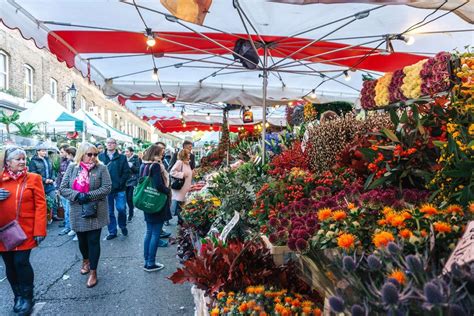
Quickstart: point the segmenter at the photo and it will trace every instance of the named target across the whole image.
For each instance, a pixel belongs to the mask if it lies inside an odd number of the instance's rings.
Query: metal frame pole
[[[267,64],[268,60],[267,61],[268,53],[268,47],[265,43],[264,47],[263,69],[263,73],[262,75],[263,79],[262,98],[263,96],[262,107],[262,112],[263,110],[262,117],[262,164],[265,164],[266,148],[265,137],[266,139],[266,100],[267,96],[268,76]]]

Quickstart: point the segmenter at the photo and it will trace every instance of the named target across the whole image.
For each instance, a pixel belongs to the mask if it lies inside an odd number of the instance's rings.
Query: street
[[[35,274],[35,293],[36,303],[34,315],[177,315],[194,315],[194,305],[189,285],[174,285],[167,279],[177,268],[176,245],[158,249],[157,261],[166,265],[162,271],[148,273],[143,270],[143,237],[146,230],[142,212],[137,211],[133,222],[128,224],[129,236],[125,237],[121,236],[111,241],[102,241],[98,273],[99,284],[91,289],[86,288],[87,277],[79,273],[82,259],[76,242],[69,236],[58,236],[60,229],[57,221],[48,226],[48,236],[41,246],[32,251],[31,261]],[[13,296],[5,274],[4,260],[0,260],[0,315],[14,315],[12,311]],[[175,218],[166,229],[174,233],[176,222]],[[102,238],[108,234],[106,226],[102,231]]]

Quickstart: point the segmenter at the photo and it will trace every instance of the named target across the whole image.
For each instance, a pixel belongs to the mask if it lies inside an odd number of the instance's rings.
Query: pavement
[[[39,247],[32,251],[31,261],[35,274],[35,283],[36,303],[33,315],[133,315],[194,315],[194,304],[189,284],[175,285],[167,279],[178,267],[176,256],[176,245],[171,245],[166,248],[158,248],[157,261],[166,265],[163,270],[156,272],[144,272],[143,267],[143,237],[146,230],[142,212],[137,211],[133,221],[128,224],[129,233],[128,237],[120,236],[112,241],[101,240],[101,256],[98,269],[99,284],[90,290],[86,286],[87,276],[82,276],[79,272],[82,260],[78,247],[77,241],[73,241],[71,236],[57,236],[61,229],[57,221],[48,226],[48,236]],[[4,262],[0,259],[0,315],[15,315],[12,311],[13,295],[5,275]],[[176,218],[165,228],[174,234]],[[108,234],[106,226],[102,232],[102,239]]]

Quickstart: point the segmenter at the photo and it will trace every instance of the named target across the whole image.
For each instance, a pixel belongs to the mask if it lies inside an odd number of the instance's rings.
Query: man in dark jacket
[[[54,179],[52,165],[48,157],[48,145],[44,143],[40,143],[35,147],[36,153],[32,158],[29,165],[29,172],[35,173],[41,175],[46,196],[47,196],[50,201],[52,208],[52,220],[57,221],[62,220],[57,216],[56,193],[56,189],[54,183],[55,177]]]
[[[128,236],[128,231],[126,227],[127,220],[126,209],[126,182],[130,177],[131,171],[126,158],[125,155],[119,154],[117,150],[117,144],[116,140],[112,138],[108,138],[106,141],[106,146],[107,150],[99,155],[99,160],[108,167],[108,169],[112,182],[112,190],[108,197],[109,214],[110,222],[108,226],[109,235],[106,238],[106,240],[111,240],[117,237],[117,220],[115,216],[115,208],[117,209],[118,215],[118,224],[124,236]]]
[[[190,141],[187,140],[183,142],[182,148],[184,149],[188,149],[191,153],[190,162],[190,166],[193,171],[195,168],[195,156],[193,152],[192,154],[193,143]],[[169,164],[168,171],[169,172],[170,172],[177,160],[178,152],[175,152]]]
[[[132,221],[134,214],[134,209],[133,198],[134,188],[137,186],[141,162],[140,158],[134,154],[134,149],[131,147],[127,147],[125,151],[125,156],[127,157],[127,161],[131,171],[131,177],[127,180],[126,187],[126,195],[129,214],[128,212],[128,222]]]

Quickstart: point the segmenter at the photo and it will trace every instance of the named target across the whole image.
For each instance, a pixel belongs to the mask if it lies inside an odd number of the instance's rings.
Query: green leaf
[[[364,185],[364,188],[367,189],[372,181],[375,175],[373,172],[367,179]]]
[[[400,120],[396,112],[396,110],[392,108],[392,109],[389,110],[390,117],[393,124],[395,128],[398,126]]]
[[[385,128],[383,128],[382,131],[385,135],[387,137],[391,140],[395,142],[400,142],[398,138],[392,130]]]
[[[359,150],[368,161],[372,161],[374,160],[376,155],[376,151],[373,150],[369,148],[360,148]]]
[[[440,148],[444,148],[442,147],[447,143],[444,141],[433,141],[433,144],[438,147]]]
[[[469,172],[467,172],[464,170],[445,170],[447,171],[443,171],[443,174],[449,177],[456,178],[470,177],[469,176]]]
[[[408,115],[406,109],[402,114],[399,121],[404,124],[408,122]]]
[[[386,182],[387,178],[386,177],[383,177],[379,178],[374,181],[373,182],[368,188],[370,190],[378,187],[379,186],[380,186]]]

